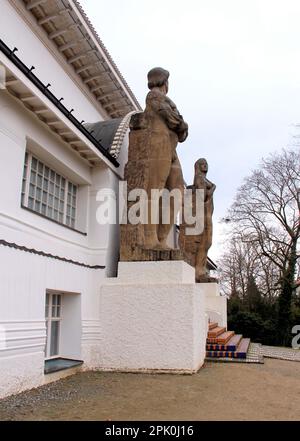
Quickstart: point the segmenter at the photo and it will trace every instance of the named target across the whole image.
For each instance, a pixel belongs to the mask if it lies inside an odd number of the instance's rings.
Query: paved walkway
[[[282,347],[278,347],[262,345],[261,348],[261,352],[264,357],[272,358],[277,359],[293,361],[300,361],[300,351],[299,349],[295,349]]]

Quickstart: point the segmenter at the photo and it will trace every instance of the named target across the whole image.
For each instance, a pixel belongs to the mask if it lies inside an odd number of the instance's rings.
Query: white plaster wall
[[[92,181],[89,167],[39,121],[4,91],[0,91],[0,143],[1,163],[0,186],[0,212],[4,215],[33,226],[38,229],[59,237],[63,237],[65,241],[74,241],[83,246],[87,243],[85,237],[54,223],[29,212],[21,208],[21,190],[26,144],[39,157],[59,172],[70,178],[75,183],[88,184]],[[32,237],[29,242],[32,243]]]
[[[82,321],[82,331],[83,329],[82,338],[82,359],[86,361],[82,367],[84,370],[97,369],[100,363],[100,350],[102,342],[101,335],[101,326],[98,313],[99,309],[99,294],[98,296],[98,306],[96,312],[97,316],[98,317],[94,319],[90,318]],[[99,292],[99,286],[98,289]]]
[[[94,106],[90,100],[81,92],[77,86],[44,44],[32,30],[29,26],[13,7],[9,4],[8,0],[1,0],[0,29],[0,38],[11,48],[18,47],[18,56],[28,67],[35,66],[34,74],[45,84],[51,83],[51,90],[57,98],[64,97],[64,105],[69,109],[74,108],[73,115],[79,119],[79,121],[84,120],[88,122],[95,122],[103,119],[100,113]]]
[[[95,285],[99,285],[104,280],[105,274],[103,270],[95,270],[86,268],[30,253],[10,248],[4,246],[0,246],[0,260],[1,300],[0,319],[3,321],[27,320],[32,321],[45,321],[45,297],[46,289],[56,291],[74,293],[80,293],[82,296],[81,301],[81,307],[83,319],[88,318],[85,316],[92,316],[92,312],[98,304],[97,300],[98,296],[95,289]],[[78,305],[76,305],[76,313],[78,313]],[[90,293],[87,295],[83,295],[86,291]],[[94,316],[98,317],[97,312]],[[43,338],[43,331],[41,335]]]
[[[211,322],[217,322],[219,325],[227,328],[227,298],[224,296],[214,298],[210,297],[206,297],[206,311],[209,318]]]
[[[108,168],[109,180],[109,184],[110,188],[114,190],[115,196],[111,198],[111,204],[115,206],[116,210],[116,223],[108,225],[108,235],[109,247],[106,256],[106,271],[107,277],[115,277],[117,274],[117,270],[119,257],[120,247],[120,237],[119,214],[118,206],[119,194],[119,180],[115,174],[110,170]]]
[[[81,325],[86,321],[98,319],[99,296],[95,286],[99,286],[104,281],[105,271],[88,269],[52,259],[5,247],[0,245],[0,327],[5,338],[0,347],[0,398],[44,383],[44,351],[46,335],[45,322],[45,296],[47,290],[65,293],[63,299],[63,318],[66,329],[62,328],[63,336],[60,354],[66,357],[80,359],[85,352],[85,345],[89,344],[87,328]],[[84,360],[89,366],[90,361],[87,356]]]
[[[0,176],[0,228],[6,229],[1,236],[7,240],[62,256],[94,265],[107,265],[107,251],[110,246],[110,240],[114,243],[114,249],[116,241],[113,234],[109,234],[108,227],[99,225],[96,220],[96,212],[98,205],[96,199],[96,195],[99,188],[117,187],[118,180],[115,174],[105,166],[92,169],[44,125],[5,91],[0,91],[0,152],[2,165]],[[82,235],[21,208],[21,189],[26,145],[39,158],[70,179],[75,183],[83,186],[84,192],[79,208],[79,224],[86,227],[82,230],[89,236]]]
[[[91,248],[102,250],[107,249],[104,262],[106,268],[106,273],[109,278],[116,275],[119,252],[119,239],[118,208],[118,186],[119,180],[115,174],[107,167],[103,168],[97,167],[92,170],[92,185],[90,191],[90,199],[89,236],[88,240]],[[107,202],[100,199],[97,195],[99,190],[104,190],[103,194],[108,195],[108,202],[111,210],[116,213],[115,223],[112,224],[108,223],[101,224],[97,215],[97,210],[100,209],[101,204]]]
[[[105,166],[93,171],[37,119],[4,91],[0,91],[0,157],[1,162],[0,185],[0,238],[4,240],[91,265],[113,265],[113,254],[108,252],[112,242],[115,248],[117,242],[107,226],[102,227],[92,220],[96,219],[96,206],[95,194],[99,186],[117,185],[114,173],[109,174]],[[5,348],[0,345],[0,397],[43,384],[45,380],[44,374],[45,318],[45,290],[56,290],[61,292],[76,293],[78,303],[71,305],[67,317],[70,326],[64,334],[62,345],[62,355],[78,359],[84,358],[86,368],[92,367],[95,359],[95,348],[99,340],[99,287],[105,276],[105,269],[93,270],[1,246],[0,247],[0,325],[7,335]],[[21,186],[27,137],[30,138],[30,146],[36,155],[74,182],[84,186],[88,197],[81,209],[81,217],[86,217],[87,235],[85,236],[21,208]]]
[[[39,120],[5,90],[0,91],[0,239],[91,265],[105,265],[107,270],[93,270],[13,249],[0,245],[0,333],[5,335],[5,342],[0,341],[0,397],[41,385],[51,377],[44,377],[45,315],[45,296],[47,289],[66,293],[63,299],[63,337],[61,341],[61,355],[85,360],[84,368],[88,369],[98,364],[101,324],[99,318],[99,288],[105,277],[116,273],[116,260],[119,249],[119,225],[99,225],[96,220],[97,201],[96,194],[99,188],[111,188],[117,191],[118,177],[105,165],[92,169]],[[74,115],[79,119],[91,122],[103,119],[99,111],[67,73],[50,50],[6,0],[1,3],[0,26],[0,37],[10,48],[19,47],[18,56],[28,66],[35,66],[35,73],[42,82],[51,84],[50,90],[59,98],[63,95],[65,107],[75,109]],[[48,165],[80,186],[81,201],[79,209],[78,224],[87,235],[78,233],[21,208],[21,188],[26,146]],[[126,160],[128,139],[126,137],[120,159],[122,171]]]
[[[218,283],[199,283],[200,286],[204,296],[205,296],[205,307],[206,313],[208,317],[211,322],[217,322],[219,325],[227,328],[227,299],[225,296],[221,296],[219,287]]]
[[[39,352],[33,353],[29,351],[25,354],[17,354],[19,355],[5,358],[1,357],[0,360],[0,399],[13,394],[42,385],[44,380],[44,356],[43,352]]]

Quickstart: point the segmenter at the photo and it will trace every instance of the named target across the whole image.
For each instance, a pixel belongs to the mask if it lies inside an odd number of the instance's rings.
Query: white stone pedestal
[[[104,370],[161,372],[180,373],[195,373],[204,363],[207,326],[207,318],[205,312],[205,296],[199,284],[194,283],[194,268],[182,261],[160,261],[158,262],[119,262],[118,278],[107,279],[107,282],[100,288],[100,310],[101,342],[99,362],[99,368]]]

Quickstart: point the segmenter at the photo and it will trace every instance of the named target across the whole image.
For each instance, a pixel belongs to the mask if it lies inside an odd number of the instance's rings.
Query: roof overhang
[[[37,27],[49,45],[54,46],[60,59],[64,59],[65,68],[69,69],[81,88],[104,110],[108,117],[112,118],[123,117],[130,112],[142,110],[139,103],[118,69],[78,1],[74,0],[8,0],[24,18],[29,16],[35,20],[29,25],[33,28]]]
[[[81,158],[91,166],[95,166],[105,164],[118,174],[117,168],[119,164],[117,160],[108,152],[103,149],[101,145],[76,118],[72,115],[72,111],[67,110],[63,105],[33,73],[30,69],[23,64],[18,58],[13,51],[8,48],[2,40],[0,40],[0,64],[4,66],[5,70],[5,77],[4,86],[6,90],[2,90],[1,93],[9,93],[18,100],[27,109],[31,112],[53,132]]]

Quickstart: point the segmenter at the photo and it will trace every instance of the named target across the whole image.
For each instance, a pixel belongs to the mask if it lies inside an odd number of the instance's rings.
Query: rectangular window
[[[22,185],[22,205],[53,220],[75,229],[77,199],[78,187],[67,179],[54,171],[30,153],[26,151]]]
[[[61,316],[62,294],[51,294],[47,293],[46,296],[45,314],[46,326],[46,339],[45,354],[45,358],[51,358],[59,356],[59,344],[60,336],[61,320]]]

